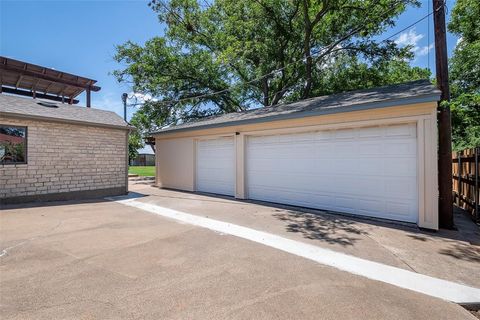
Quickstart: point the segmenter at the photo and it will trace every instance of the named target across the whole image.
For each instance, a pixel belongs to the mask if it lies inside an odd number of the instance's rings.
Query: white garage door
[[[248,198],[253,199],[295,205],[410,222],[417,222],[418,211],[416,128],[415,124],[347,129],[282,135],[248,137],[246,153],[247,186]]]
[[[224,137],[222,138],[197,141],[196,181],[197,187],[197,191],[220,194],[233,196],[235,188],[235,165],[234,142],[233,137]]]

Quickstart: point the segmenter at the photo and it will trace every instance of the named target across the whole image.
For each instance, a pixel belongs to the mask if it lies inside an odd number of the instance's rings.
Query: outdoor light
[[[122,100],[124,108],[124,120],[127,121],[127,101],[128,95],[127,93],[123,93],[122,96]]]

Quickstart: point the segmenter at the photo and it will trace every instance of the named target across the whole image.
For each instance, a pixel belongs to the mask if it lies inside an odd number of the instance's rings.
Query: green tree
[[[128,142],[128,150],[129,162],[136,158],[138,155],[138,149],[144,147],[144,143],[143,138],[144,135],[142,131],[143,126],[139,123],[137,118],[132,118],[130,122],[130,124],[136,128],[136,129],[132,131],[129,133]]]
[[[363,88],[428,77],[428,70],[409,67],[407,60],[412,58],[411,47],[400,48],[391,40],[379,43],[375,38],[393,25],[397,16],[405,10],[407,5],[419,5],[417,0],[253,0],[249,1],[227,0],[204,1],[190,0],[172,0],[168,2],[153,0],[149,5],[158,15],[160,21],[166,26],[164,36],[151,39],[143,46],[130,42],[118,46],[115,59],[125,67],[114,72],[118,81],[131,83],[134,91],[155,96],[159,101],[150,101],[141,108],[138,117],[143,130],[213,114],[244,110],[252,107],[269,106],[288,101],[353,89]]]
[[[451,20],[448,26],[449,31],[460,37],[450,62],[451,99],[453,147],[455,151],[473,147],[480,146],[480,18],[480,2],[476,0],[457,0],[456,4],[452,11]]]
[[[480,146],[480,94],[476,93],[462,93],[451,100],[450,104],[452,116],[452,130],[453,150],[459,150]]]

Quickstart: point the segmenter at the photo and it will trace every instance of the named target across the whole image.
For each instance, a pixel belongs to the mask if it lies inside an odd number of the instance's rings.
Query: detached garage
[[[413,223],[425,228],[438,229],[437,144],[436,110],[440,92],[427,81],[417,81],[404,84],[314,98],[293,103],[223,115],[167,128],[155,133],[156,146],[157,184],[162,187],[227,195],[242,199],[251,199]]]

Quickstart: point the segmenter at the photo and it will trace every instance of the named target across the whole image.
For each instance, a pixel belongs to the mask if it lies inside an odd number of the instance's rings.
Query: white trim
[[[248,131],[242,131],[243,134],[248,135],[260,136],[261,135],[271,135],[289,133],[295,133],[310,132],[330,130],[341,129],[354,128],[358,128],[376,126],[399,124],[405,124],[417,122],[423,119],[428,119],[431,117],[428,115],[422,115],[418,116],[400,117],[395,118],[371,120],[351,121],[329,124],[309,125],[303,126],[299,126],[287,127],[276,129],[268,129]]]
[[[425,275],[341,253],[309,244],[289,239],[276,235],[237,225],[213,219],[202,217],[139,201],[135,199],[127,199],[123,200],[117,200],[116,202],[133,207],[184,223],[189,224],[245,239],[258,243],[338,269],[344,271],[378,281],[438,298],[458,303],[480,303],[480,289]]]
[[[425,153],[425,134],[424,119],[419,119],[416,124],[417,132],[417,176],[418,208],[417,225],[421,224],[424,220],[425,206]]]

